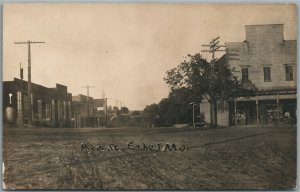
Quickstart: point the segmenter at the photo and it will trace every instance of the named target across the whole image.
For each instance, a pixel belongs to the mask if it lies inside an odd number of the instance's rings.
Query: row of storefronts
[[[32,88],[31,99],[28,99],[27,86],[28,86],[27,82],[16,78],[12,81],[7,81],[3,82],[3,116],[4,124],[16,125],[20,126],[29,123],[29,115],[32,119],[31,122],[35,125],[40,126],[53,127],[66,126],[70,126],[71,121],[72,117],[72,94],[67,92],[67,87],[63,85],[57,84],[55,88],[49,88],[33,83],[32,84]],[[29,113],[28,101],[31,101],[31,113]]]
[[[87,127],[104,127],[108,125],[108,122],[116,113],[118,107],[106,106],[107,100],[103,98],[99,99],[95,99],[92,97],[80,94],[73,96],[68,91],[66,86],[58,84],[53,88],[48,88],[38,84],[32,83],[31,86],[31,113],[29,113],[28,96],[28,84],[26,81],[15,78],[13,81],[3,81],[3,123],[10,126],[17,127],[35,126],[38,127],[72,127],[76,128]],[[31,122],[29,122],[29,116],[31,116]]]

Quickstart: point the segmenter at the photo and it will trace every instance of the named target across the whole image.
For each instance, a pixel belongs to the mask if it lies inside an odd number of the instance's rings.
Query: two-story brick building
[[[246,95],[234,98],[230,105],[229,111],[218,111],[218,124],[224,125],[243,124],[257,124],[255,123],[265,124],[283,122],[287,112],[294,121],[296,120],[296,85],[297,51],[297,40],[284,40],[284,24],[271,24],[267,25],[245,25],[246,40],[242,42],[229,42],[225,43],[227,50],[227,57],[226,61],[233,70],[235,75],[246,84],[252,82],[257,87],[258,91],[252,95]],[[205,105],[208,111],[208,105]]]

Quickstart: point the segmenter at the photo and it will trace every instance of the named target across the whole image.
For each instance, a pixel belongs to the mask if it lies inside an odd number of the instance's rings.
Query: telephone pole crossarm
[[[29,41],[25,42],[16,42],[13,44],[26,44],[31,43],[29,44],[34,43],[44,43],[46,42],[33,41]]]

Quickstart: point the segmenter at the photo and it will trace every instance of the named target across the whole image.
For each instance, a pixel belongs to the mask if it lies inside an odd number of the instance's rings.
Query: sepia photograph
[[[2,113],[2,190],[200,190],[295,190],[297,186],[297,83],[297,4],[230,4],[145,2],[141,3],[3,3],[3,16]]]

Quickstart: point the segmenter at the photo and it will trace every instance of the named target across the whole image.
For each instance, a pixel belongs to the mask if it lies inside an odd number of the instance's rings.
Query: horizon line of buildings
[[[37,126],[54,127],[73,127],[77,128],[84,127],[95,127],[106,126],[107,117],[108,118],[117,114],[118,106],[108,106],[106,98],[94,99],[93,97],[80,94],[74,96],[67,91],[67,86],[58,84],[53,88],[49,88],[35,83],[31,83],[32,89],[30,102],[31,100],[32,120],[33,124]],[[3,123],[21,127],[29,123],[28,104],[28,91],[27,93],[28,82],[17,78],[11,81],[3,81]]]

